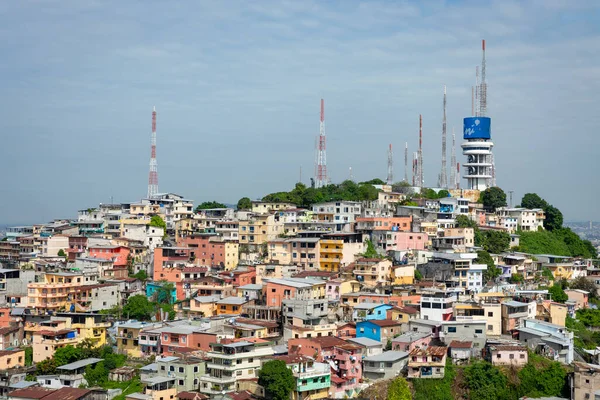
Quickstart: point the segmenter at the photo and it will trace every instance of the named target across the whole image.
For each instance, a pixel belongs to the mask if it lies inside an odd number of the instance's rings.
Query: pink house
[[[96,246],[94,247],[90,247],[88,248],[90,256],[95,258],[99,258],[111,261],[113,261],[113,265],[116,267],[120,266],[124,267],[127,266],[127,259],[130,253],[130,248],[123,246]]]
[[[583,290],[577,289],[568,289],[564,291],[567,295],[569,300],[575,301],[575,310],[581,309],[589,307],[589,292]]]
[[[393,236],[395,237],[396,250],[404,250],[408,249],[415,250],[425,250],[427,244],[429,240],[427,233],[422,232],[418,233],[412,232],[393,232]]]
[[[416,348],[425,348],[430,344],[432,337],[430,333],[408,332],[396,337],[392,339],[392,349],[398,351],[402,351],[409,352]]]
[[[528,358],[527,347],[514,345],[488,345],[486,353],[486,358],[494,365],[503,365],[522,366],[528,363]]]

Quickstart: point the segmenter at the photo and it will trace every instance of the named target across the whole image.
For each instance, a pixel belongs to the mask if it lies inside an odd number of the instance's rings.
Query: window
[[[492,331],[493,329],[493,325],[488,325],[487,328],[488,331]]]
[[[179,367],[178,370],[181,374],[182,373],[184,372],[184,368],[183,367]]]
[[[163,335],[163,339],[164,341],[168,341],[168,337],[169,339],[168,335]]]
[[[242,374],[242,370],[238,370],[237,372],[236,370],[236,375],[239,376],[243,375]]]
[[[184,384],[184,380],[180,379],[179,381],[178,379],[178,384],[179,386],[183,386]]]
[[[488,312],[488,317],[493,317],[493,312]]]
[[[456,333],[456,327],[448,327],[448,333]]]
[[[520,354],[520,359],[524,359],[525,358],[525,354]]]
[[[194,371],[196,374],[199,370],[198,366],[194,366],[193,372]]]
[[[165,367],[166,368],[163,364],[161,367],[162,372],[163,371],[165,371]]]
[[[122,343],[125,347],[128,343],[128,340],[126,339],[122,339]]]
[[[174,366],[170,366],[169,369],[169,371],[174,372],[175,371],[175,367]]]
[[[478,334],[482,334],[483,332],[483,330],[481,329],[475,329],[475,333]]]

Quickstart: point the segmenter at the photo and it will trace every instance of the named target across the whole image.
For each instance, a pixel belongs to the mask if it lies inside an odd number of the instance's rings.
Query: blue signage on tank
[[[491,139],[491,119],[488,117],[468,117],[463,120],[464,123],[463,128],[463,135],[464,139]]]

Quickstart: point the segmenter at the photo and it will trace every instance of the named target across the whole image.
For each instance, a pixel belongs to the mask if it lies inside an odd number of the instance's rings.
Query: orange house
[[[217,334],[209,333],[202,331],[200,327],[186,326],[173,326],[160,329],[160,340],[163,355],[171,355],[177,352],[184,352],[201,350],[204,351],[210,351],[210,343],[217,343]]]
[[[314,299],[325,298],[325,281],[315,283],[306,279],[304,283],[302,279],[272,279],[267,282],[266,289],[266,298],[268,307],[281,307],[283,299],[293,299],[297,298],[310,299]]]
[[[89,253],[91,257],[104,259],[108,260],[113,261],[114,266],[119,267],[127,267],[127,259],[130,253],[130,248],[123,246],[97,246],[95,247],[89,247]]]
[[[364,217],[356,218],[356,228],[358,231],[363,230],[369,230],[398,231],[411,232],[412,216],[399,216],[397,217]]]
[[[256,283],[256,271],[254,267],[249,267],[246,269],[240,269],[220,273],[221,277],[229,281],[230,280],[234,287],[237,287]]]
[[[195,233],[184,237],[180,237],[177,242],[178,247],[188,248],[189,254],[194,263],[201,266],[212,266],[225,265],[225,249],[226,243],[221,241],[211,241],[210,239],[217,236],[216,234],[208,233]]]

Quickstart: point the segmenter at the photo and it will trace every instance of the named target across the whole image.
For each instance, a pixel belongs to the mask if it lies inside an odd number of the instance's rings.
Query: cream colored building
[[[274,214],[257,214],[253,213],[248,216],[248,219],[239,221],[239,231],[238,236],[240,245],[261,245],[277,238],[284,231],[284,227],[283,223],[277,220]]]
[[[292,203],[280,203],[272,202],[252,201],[252,207],[251,211],[254,213],[268,213],[272,211],[281,211],[290,209],[294,209],[298,206]]]

